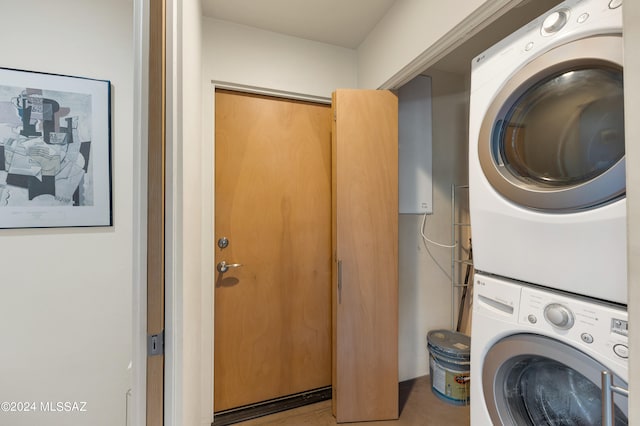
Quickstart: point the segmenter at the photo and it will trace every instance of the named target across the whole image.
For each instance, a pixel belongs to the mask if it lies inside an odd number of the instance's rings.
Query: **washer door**
[[[622,39],[618,34],[581,39],[557,47],[531,61],[510,78],[491,104],[484,118],[479,135],[478,152],[482,170],[493,188],[510,201],[528,208],[558,212],[565,212],[591,208],[624,196],[625,186]]]
[[[582,425],[602,425],[602,409],[601,372],[608,369],[602,364],[573,347],[550,338],[532,334],[519,334],[504,338],[490,348],[486,356],[482,371],[482,386],[485,399],[493,424],[498,425],[538,426],[547,425],[559,426]],[[615,426],[627,425],[628,400],[617,394],[614,399],[615,407]],[[618,386],[626,387],[626,382],[614,375],[614,383]]]

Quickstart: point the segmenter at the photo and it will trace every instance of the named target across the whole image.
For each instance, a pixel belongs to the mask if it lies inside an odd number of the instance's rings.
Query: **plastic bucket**
[[[446,330],[434,330],[427,333],[427,346],[429,353],[429,368],[432,392],[441,399],[449,403],[457,405],[465,405],[469,403],[470,397],[470,337],[458,332]]]

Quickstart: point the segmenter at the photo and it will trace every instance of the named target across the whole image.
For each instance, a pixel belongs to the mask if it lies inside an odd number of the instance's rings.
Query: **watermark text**
[[[8,413],[13,412],[21,413],[30,412],[62,412],[66,413],[79,412],[87,412],[87,402],[83,401],[4,401],[0,403],[0,412]]]

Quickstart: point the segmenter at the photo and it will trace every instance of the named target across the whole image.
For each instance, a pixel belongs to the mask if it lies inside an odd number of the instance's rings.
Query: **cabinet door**
[[[398,419],[398,261],[398,108],[397,97],[389,91],[361,90],[338,90],[333,95],[332,162],[332,207],[334,267],[333,272],[333,411],[338,422]]]

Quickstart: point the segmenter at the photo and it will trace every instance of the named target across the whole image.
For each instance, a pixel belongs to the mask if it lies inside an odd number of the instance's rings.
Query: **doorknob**
[[[230,264],[226,263],[226,261],[222,260],[224,261],[219,262],[216,267],[217,271],[221,273],[227,272],[229,268],[235,268],[240,267],[243,265],[241,264]]]

